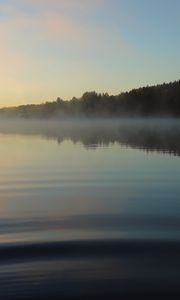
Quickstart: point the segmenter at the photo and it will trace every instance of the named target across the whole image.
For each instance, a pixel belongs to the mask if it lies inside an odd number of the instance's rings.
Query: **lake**
[[[0,230],[0,299],[31,299],[36,297],[44,299],[57,298],[96,299],[135,295],[167,295],[180,294],[180,148],[180,122],[171,120],[135,120],[111,121],[84,120],[80,121],[18,121],[0,122]]]

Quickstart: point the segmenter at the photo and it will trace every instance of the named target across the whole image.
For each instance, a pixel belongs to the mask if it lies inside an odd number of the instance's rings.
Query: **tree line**
[[[81,98],[76,98],[74,97],[68,101],[63,100],[58,97],[56,101],[43,103],[38,105],[23,105],[15,107],[5,108],[0,109],[0,115],[6,117],[38,118],[49,118],[80,117],[110,117],[133,116],[140,116],[144,117],[151,116],[165,116],[180,117],[180,80],[177,81],[154,86],[149,86],[136,89],[113,96],[106,93],[101,94],[94,91],[84,93]]]

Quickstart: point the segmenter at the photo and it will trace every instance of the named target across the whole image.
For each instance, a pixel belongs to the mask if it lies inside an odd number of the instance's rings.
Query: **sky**
[[[52,0],[0,0],[0,107],[49,101],[54,101],[58,97],[68,101],[74,96],[79,97],[86,91],[106,92],[110,94],[115,94],[138,87],[172,81],[180,79],[180,17],[180,0]]]

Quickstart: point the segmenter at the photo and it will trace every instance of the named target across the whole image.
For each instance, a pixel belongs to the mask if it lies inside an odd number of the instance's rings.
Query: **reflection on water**
[[[99,146],[109,146],[110,144],[117,143],[134,148],[143,149],[147,151],[159,151],[163,153],[168,153],[176,155],[180,155],[180,121],[175,119],[149,119],[145,120],[141,119],[135,119],[113,120],[86,120],[48,121],[24,121],[20,120],[8,121],[0,121],[0,132],[8,134],[22,134],[39,135],[51,139],[56,139],[60,144],[65,140],[70,140],[75,143],[80,142],[87,147],[95,148]]]
[[[44,299],[57,298],[84,298],[96,299],[135,295],[165,296],[180,293],[179,283],[180,273],[180,187],[179,183],[180,173],[180,126],[179,121],[161,120],[151,120],[147,121],[135,120],[131,123],[127,120],[114,122],[110,121],[52,122],[1,122],[0,131],[0,217],[0,295],[2,299],[31,299],[36,297]]]

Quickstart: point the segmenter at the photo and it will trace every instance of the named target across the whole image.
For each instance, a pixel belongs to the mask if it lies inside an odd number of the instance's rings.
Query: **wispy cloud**
[[[29,96],[35,91],[35,98],[42,95],[38,86],[42,86],[42,80],[47,77],[46,86],[52,93],[52,89],[56,90],[55,85],[58,81],[58,76],[61,77],[61,84],[67,88],[68,84],[69,86],[67,73],[77,73],[79,87],[84,80],[85,71],[87,72],[86,77],[90,82],[89,71],[91,74],[93,83],[92,62],[94,59],[94,68],[97,69],[97,61],[103,59],[109,59],[122,53],[127,54],[128,46],[120,34],[120,30],[113,30],[109,26],[97,21],[97,16],[102,14],[104,5],[110,2],[107,0],[92,0],[88,1],[80,0],[10,0],[0,2],[0,67],[3,71],[0,75],[1,84],[2,84],[0,100],[2,102],[12,96],[13,92],[15,101],[21,102],[21,99]],[[52,70],[50,75],[43,75],[47,70]],[[71,70],[75,65],[77,70]],[[62,72],[57,72],[58,67]],[[73,87],[73,82],[69,84]]]
[[[22,43],[21,38],[36,43],[44,41],[62,45],[63,42],[69,42],[72,46],[85,47],[90,47],[97,48],[102,45],[105,49],[111,45],[117,46],[118,44],[123,46],[124,40],[114,32],[110,31],[96,24],[83,22],[78,18],[77,13],[82,17],[82,11],[90,15],[95,13],[95,10],[101,8],[100,4],[107,1],[97,0],[86,1],[78,0],[33,0],[26,0],[26,2],[21,0],[16,1],[11,1],[1,7],[1,15],[5,17],[1,19],[0,33],[0,37],[5,42],[17,42],[19,39],[19,44]],[[16,2],[16,6],[12,4]]]

